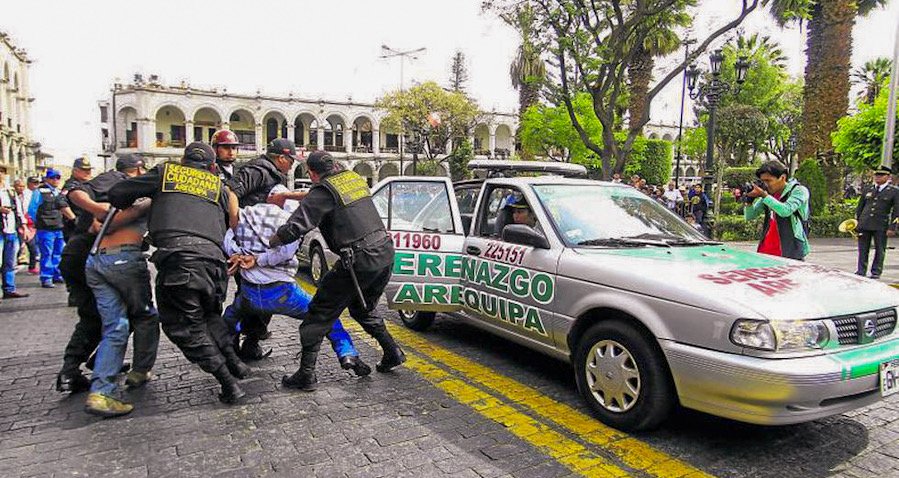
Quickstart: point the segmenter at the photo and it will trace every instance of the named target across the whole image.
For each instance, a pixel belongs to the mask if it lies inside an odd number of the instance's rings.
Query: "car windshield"
[[[663,246],[699,244],[707,243],[706,239],[691,226],[655,200],[632,188],[585,184],[549,184],[532,186],[563,239],[573,246],[604,246],[619,247],[657,245]]]

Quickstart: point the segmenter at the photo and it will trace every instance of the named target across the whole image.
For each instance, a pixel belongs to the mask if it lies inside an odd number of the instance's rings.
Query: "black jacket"
[[[269,192],[277,185],[286,185],[286,176],[264,155],[252,160],[244,166],[236,170],[232,178],[226,181],[226,185],[235,193],[239,200],[239,208],[250,206],[266,202]]]
[[[873,185],[864,189],[859,201],[856,212],[856,218],[859,224],[857,229],[863,231],[882,231],[891,228],[895,229],[896,225],[893,221],[899,218],[899,188],[887,183],[882,191],[877,192],[877,186]]]

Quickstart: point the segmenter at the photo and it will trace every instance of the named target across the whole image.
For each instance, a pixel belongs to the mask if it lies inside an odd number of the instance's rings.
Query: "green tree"
[[[396,91],[386,94],[375,102],[375,107],[388,112],[381,124],[385,128],[408,132],[418,130],[423,132],[423,147],[421,152],[425,154],[427,159],[435,160],[449,140],[454,139],[466,138],[480,116],[479,108],[474,101],[461,92],[446,91],[435,82],[429,81],[403,91]],[[439,122],[433,121],[439,117]]]
[[[542,86],[546,78],[546,65],[542,56],[545,47],[540,40],[535,12],[529,1],[519,2],[512,7],[500,13],[500,17],[519,32],[521,42],[509,69],[511,84],[519,92],[519,123],[523,120],[525,111],[530,107],[538,103]],[[532,151],[522,144],[521,156],[525,159],[529,159],[533,155]],[[521,136],[516,132],[518,143]]]
[[[837,129],[832,136],[834,150],[840,155],[845,164],[857,172],[861,173],[879,165],[881,160],[883,145],[889,93],[889,89],[882,89],[873,104],[861,104],[857,114],[839,119]],[[893,157],[899,157],[899,142],[895,142]]]
[[[585,145],[580,139],[578,132],[574,127],[565,106],[551,106],[536,104],[526,110],[519,127],[522,143],[522,147],[555,161],[572,162],[602,169],[593,163],[598,163],[599,156]],[[583,93],[576,96],[572,103],[579,121],[583,128],[594,141],[602,142],[602,126],[592,112],[592,99],[589,94]]]
[[[867,61],[863,66],[855,69],[852,73],[853,82],[863,88],[859,93],[857,99],[860,103],[873,104],[880,92],[886,84],[892,69],[892,61],[884,57],[880,57],[875,59]]]
[[[457,50],[453,57],[450,72],[450,86],[452,91],[465,94],[465,85],[469,79],[469,75],[464,54],[461,50]]]
[[[643,126],[648,122],[651,103],[656,96],[692,62],[720,37],[740,24],[748,14],[757,8],[761,0],[743,0],[739,13],[719,28],[715,29],[700,41],[688,58],[676,64],[655,83],[646,94],[646,106],[641,116],[630,123],[624,136],[615,137],[616,126],[621,121],[620,98],[627,93],[626,77],[628,68],[656,24],[657,17],[663,12],[680,10],[687,0],[597,0],[589,2],[574,0],[530,0],[534,14],[533,31],[537,32],[550,58],[554,73],[546,83],[547,93],[551,99],[565,105],[572,123],[581,141],[594,153],[600,157],[604,177],[608,177],[614,172],[622,171]],[[588,92],[592,99],[592,112],[602,126],[602,142],[597,142],[581,124],[572,102],[579,92]],[[486,0],[485,6],[504,15],[521,6],[521,0]]]
[[[457,181],[471,178],[472,174],[467,166],[469,162],[474,156],[472,144],[467,136],[458,140],[458,145],[455,146],[453,150],[446,159],[449,166],[450,174],[453,181]]]
[[[733,166],[745,166],[754,160],[757,152],[766,147],[766,136],[768,132],[768,120],[760,110],[753,106],[735,104],[722,107],[718,112],[717,124],[715,137],[717,154],[724,165]]]
[[[843,166],[836,155],[830,154],[832,145],[831,134],[836,130],[838,120],[846,114],[848,107],[849,83],[852,47],[852,32],[857,16],[865,16],[875,9],[886,5],[889,0],[767,0],[772,14],[781,25],[793,22],[807,22],[806,57],[801,128],[798,138],[798,153],[800,160],[821,157],[821,165],[827,179],[829,196],[833,198],[842,194]]]

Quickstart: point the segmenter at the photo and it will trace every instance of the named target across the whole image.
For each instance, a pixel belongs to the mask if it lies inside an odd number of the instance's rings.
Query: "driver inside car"
[[[506,197],[501,215],[503,219],[502,228],[500,228],[500,233],[506,225],[515,224],[527,225],[537,231],[542,233],[542,229],[539,225],[535,214],[531,209],[524,196],[520,192],[515,192]]]

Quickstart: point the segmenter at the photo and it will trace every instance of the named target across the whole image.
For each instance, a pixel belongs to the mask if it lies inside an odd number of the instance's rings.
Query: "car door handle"
[[[480,255],[481,253],[481,249],[475,246],[469,246],[466,248],[466,252],[471,255]]]

